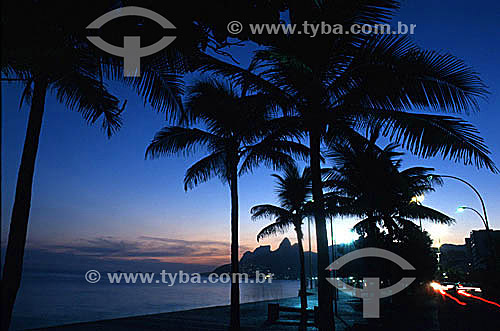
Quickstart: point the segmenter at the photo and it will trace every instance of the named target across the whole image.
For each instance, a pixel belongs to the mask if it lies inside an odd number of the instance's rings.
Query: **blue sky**
[[[99,128],[87,126],[79,114],[67,110],[51,96],[47,100],[35,177],[28,243],[31,247],[48,249],[58,245],[91,246],[105,250],[106,245],[133,247],[135,252],[150,249],[157,251],[177,249],[181,246],[190,246],[204,257],[195,256],[192,250],[178,250],[178,254],[163,260],[175,262],[216,264],[227,259],[229,252],[229,189],[215,179],[187,193],[183,190],[182,180],[186,168],[202,155],[156,160],[144,160],[144,150],[156,131],[165,125],[164,116],[147,107],[127,88],[113,82],[110,89],[123,100],[128,99],[122,130],[109,140]],[[463,59],[480,73],[491,93],[487,101],[481,101],[481,112],[464,117],[479,128],[491,151],[493,158],[499,166],[500,149],[498,124],[500,120],[500,67],[498,61],[500,46],[500,2],[482,0],[480,6],[473,6],[467,1],[403,1],[403,6],[396,19],[408,24],[417,24],[414,40],[423,47],[451,53]],[[27,107],[18,108],[21,91],[20,86],[2,84],[3,143],[2,158],[2,243],[6,238],[17,173],[27,120]],[[456,218],[457,224],[444,230],[424,223],[424,228],[430,230],[444,242],[463,243],[463,239],[470,231],[481,227],[480,220],[473,213],[456,214],[456,206],[463,205],[480,208],[479,202],[471,190],[461,183],[447,180],[443,188],[426,197],[425,203]],[[256,204],[274,202],[272,172],[262,168],[242,178],[240,186],[240,213],[242,253],[259,245],[254,238],[265,222],[256,223],[250,220],[249,209]],[[492,228],[500,228],[499,177],[488,172],[442,160],[423,160],[407,155],[403,167],[421,165],[435,167],[438,173],[455,175],[469,180],[478,188],[485,198]],[[338,231],[344,233],[354,220],[337,220]],[[244,62],[248,60],[248,49],[241,49],[234,52]],[[282,237],[265,240],[261,244],[271,244],[275,249]],[[295,236],[291,231],[288,235],[295,242]],[[159,238],[168,243],[159,245]],[[108,241],[102,246],[104,237]]]

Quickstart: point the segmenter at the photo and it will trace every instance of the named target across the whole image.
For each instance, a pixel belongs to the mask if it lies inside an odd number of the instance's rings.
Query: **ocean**
[[[164,284],[128,284],[124,283],[116,284],[111,284],[103,277],[98,283],[92,284],[87,282],[83,274],[43,273],[31,273],[23,274],[23,279],[14,310],[12,324],[12,330],[53,326],[63,324],[168,312],[213,306],[226,305],[230,304],[230,284],[214,283],[177,283],[172,286]],[[274,280],[270,283],[266,282],[262,284],[240,284],[242,303],[284,298],[298,296],[299,282],[290,280]]]

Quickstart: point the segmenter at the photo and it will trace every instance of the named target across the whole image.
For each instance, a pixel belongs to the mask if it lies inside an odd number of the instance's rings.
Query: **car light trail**
[[[464,302],[463,302],[451,295],[446,292],[447,287],[445,287],[438,283],[434,282],[433,281],[430,285],[435,291],[440,293],[443,297],[445,296],[451,299],[461,306],[465,306],[468,305]]]
[[[471,295],[473,294],[468,293],[463,290],[458,290],[457,293],[464,296],[475,299],[482,301],[486,303],[491,304],[500,308],[500,304],[497,303],[492,301],[487,300],[477,296]]]
[[[469,287],[457,286],[457,290],[472,291],[478,292],[482,292],[481,288],[475,287]]]
[[[444,291],[443,289],[439,289],[439,292],[444,296],[448,297],[453,300],[458,304],[463,306],[467,305],[466,303],[461,301],[453,296]]]
[[[440,289],[444,289],[444,287],[440,284],[435,282],[431,282],[430,285],[435,291],[439,291]]]

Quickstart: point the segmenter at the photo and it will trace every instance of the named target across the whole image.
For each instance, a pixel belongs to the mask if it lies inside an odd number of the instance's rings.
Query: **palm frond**
[[[252,220],[256,220],[264,218],[275,219],[279,218],[284,220],[288,218],[291,223],[292,221],[292,214],[287,210],[281,207],[276,206],[268,204],[259,205],[252,207],[250,213],[253,215],[251,216]]]
[[[382,222],[381,218],[377,217],[368,217],[358,222],[353,226],[353,230],[357,232],[359,234],[367,233],[371,230],[376,228],[378,224]]]
[[[185,155],[191,155],[201,148],[214,146],[221,140],[216,136],[206,131],[195,128],[188,128],[176,126],[171,127],[166,127],[157,132],[153,140],[147,148],[146,153],[146,158],[149,157],[153,159],[161,156],[170,155],[181,153]]]
[[[338,81],[331,90],[343,90],[348,91],[344,100],[344,104],[362,104],[366,106],[396,110],[400,110],[416,108],[450,112],[466,112],[478,109],[478,98],[484,98],[488,93],[486,87],[476,72],[461,60],[449,54],[443,54],[433,51],[425,51],[418,48],[407,36],[385,35],[373,35],[362,47],[358,48],[348,69],[342,74],[345,78]]]
[[[278,222],[273,223],[265,227],[258,233],[257,237],[257,241],[259,241],[264,238],[270,236],[284,233],[288,230],[291,225],[291,223],[278,221]]]
[[[25,102],[28,105],[32,104],[31,103],[33,92],[33,81],[34,81],[31,77],[30,79],[26,81],[21,97],[19,104],[19,108],[21,108]]]
[[[307,160],[309,156],[309,148],[302,144],[297,142],[290,141],[279,139],[275,139],[271,136],[268,136],[258,143],[254,145],[245,147],[244,154],[244,160],[240,167],[239,174],[244,174],[252,171],[257,165],[262,164],[275,170],[288,168],[288,167],[296,165],[293,157],[297,157],[303,160]]]
[[[281,206],[289,210],[299,213],[304,212],[305,202],[311,199],[312,190],[311,175],[309,167],[304,168],[301,174],[299,169],[295,163],[293,163],[284,167],[282,176],[275,174],[272,175],[277,181],[275,190],[277,194]]]
[[[188,92],[184,103],[186,111],[185,124],[191,124],[200,121],[204,122],[214,130],[217,127],[225,127],[226,119],[235,121],[235,109],[239,102],[239,97],[233,86],[230,83],[208,78],[210,79],[199,79],[188,87]]]
[[[186,191],[195,187],[202,183],[203,183],[214,177],[220,178],[222,182],[228,182],[228,170],[226,167],[226,158],[225,154],[221,152],[217,152],[209,155],[203,158],[190,167],[186,172],[184,179],[184,188]]]
[[[207,73],[225,78],[238,86],[243,87],[250,92],[257,92],[262,93],[273,99],[275,104],[279,105],[282,110],[285,110],[293,108],[295,103],[291,95],[287,95],[284,91],[262,76],[251,71],[215,58],[209,55],[202,53],[197,57],[196,64],[196,69],[203,73]],[[249,68],[257,70],[256,65],[252,63]]]
[[[443,213],[439,211],[432,208],[428,207],[415,203],[410,203],[407,207],[399,211],[399,216],[406,218],[426,220],[441,224],[445,224],[449,225],[455,223],[455,219],[454,219]]]
[[[290,14],[297,19],[300,19],[300,23],[304,20],[311,19],[311,15],[316,15],[315,19],[321,19],[326,20],[347,26],[351,26],[354,24],[364,24],[373,25],[388,22],[393,16],[395,12],[400,6],[400,1],[390,0],[371,0],[347,1],[336,0],[332,1],[316,0],[314,2],[315,6],[311,6],[310,2],[298,2],[291,7],[294,14]]]
[[[244,157],[243,161],[240,166],[238,174],[239,176],[243,175],[247,173],[251,173],[257,166],[262,164],[265,166],[274,170],[282,169],[285,166],[293,163],[294,161],[292,157],[288,154],[282,152],[265,150],[259,151],[253,149]]]
[[[265,164],[267,167],[271,167],[275,170],[280,169],[284,169],[295,164],[293,157],[297,157],[303,160],[307,160],[309,156],[309,148],[298,142],[283,139],[284,132],[275,132],[265,135],[261,141],[254,145],[246,146],[243,151],[243,163],[241,164],[239,173],[242,174],[252,171],[254,167],[261,163]]]
[[[382,126],[381,134],[418,156],[428,158],[440,155],[445,159],[460,161],[467,165],[472,164],[481,168],[486,168],[495,173],[499,172],[493,161],[489,156],[490,152],[484,142],[483,138],[479,136],[479,131],[472,125],[462,119],[448,116],[425,114],[419,114],[397,111],[387,111],[381,110],[366,110],[356,111],[355,115],[359,120],[359,127]]]
[[[172,64],[165,58],[161,58],[158,53],[150,59],[141,61],[141,74],[137,77],[124,77],[122,61],[110,56],[101,56],[102,59],[100,69],[105,78],[121,81],[135,90],[138,95],[142,98],[145,104],[149,104],[153,109],[159,112],[165,113],[167,120],[177,121],[183,118],[184,112],[181,98],[184,93],[184,88],[183,73],[173,68]]]
[[[81,113],[84,118],[88,123],[93,124],[102,117],[102,126],[109,137],[121,127],[121,111],[118,106],[118,99],[109,93],[106,88],[99,80],[92,76],[76,70],[74,70],[52,83],[50,88],[54,91],[59,102],[63,103],[67,107]]]

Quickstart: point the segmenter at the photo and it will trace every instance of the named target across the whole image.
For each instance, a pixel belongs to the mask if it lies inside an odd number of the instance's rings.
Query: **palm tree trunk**
[[[309,131],[310,143],[310,156],[312,183],[312,190],[314,202],[314,214],[316,231],[317,245],[318,291],[319,317],[319,331],[330,331],[335,329],[332,300],[332,285],[327,282],[328,273],[327,268],[329,264],[329,258],[327,232],[323,200],[323,193],[321,173],[320,146],[320,131],[317,127]]]
[[[300,291],[301,313],[301,329],[306,329],[307,321],[307,293],[306,295],[307,288],[305,270],[305,261],[303,245],[303,235],[300,226],[296,228],[297,235],[299,252],[300,268]]]
[[[231,286],[230,327],[231,330],[240,330],[240,311],[239,276],[239,231],[238,208],[238,188],[237,181],[238,177],[237,172],[237,166],[233,166],[231,170],[230,188],[231,194],[231,282]]]
[[[25,141],[20,165],[19,169],[14,203],[12,212],[6,253],[1,286],[1,312],[2,318],[1,329],[5,331],[8,330],[15,301],[20,285],[22,275],[23,261],[31,203],[32,186],[36,159],[43,116],[47,84],[45,80],[39,79],[34,79],[34,88]]]

